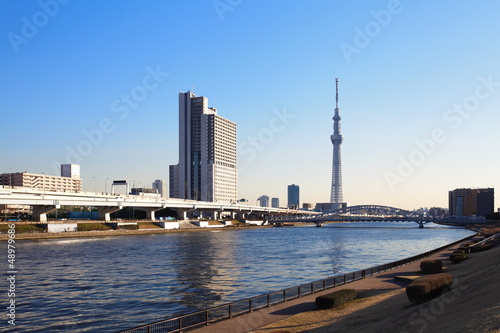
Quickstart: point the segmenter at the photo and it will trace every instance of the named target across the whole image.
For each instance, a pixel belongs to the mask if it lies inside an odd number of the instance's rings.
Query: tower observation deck
[[[342,187],[341,159],[341,145],[343,141],[343,137],[340,133],[340,123],[341,117],[340,117],[338,104],[339,98],[339,79],[337,78],[335,79],[336,85],[336,104],[335,113],[333,119],[334,123],[333,128],[333,134],[330,138],[333,145],[333,157],[332,176],[331,195],[330,200],[332,204],[333,202],[332,209],[340,208],[340,204],[343,202]]]

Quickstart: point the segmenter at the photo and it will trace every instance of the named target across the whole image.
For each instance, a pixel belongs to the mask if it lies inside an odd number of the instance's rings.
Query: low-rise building
[[[311,203],[303,203],[303,204],[302,208],[308,210],[312,210],[314,207],[315,206]]]
[[[160,195],[157,189],[151,188],[132,188],[130,192],[131,195],[135,195],[140,196],[152,198],[160,198]]]
[[[37,189],[47,191],[70,192],[82,192],[82,179],[80,178],[79,165],[69,164],[61,165],[61,172],[62,176],[56,176],[41,174],[36,174],[25,172],[6,173],[0,174],[0,185],[11,187],[23,187]]]

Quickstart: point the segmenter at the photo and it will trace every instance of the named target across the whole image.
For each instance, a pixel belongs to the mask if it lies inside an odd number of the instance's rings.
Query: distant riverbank
[[[93,230],[87,231],[69,231],[53,233],[51,232],[16,232],[16,239],[21,240],[72,238],[85,237],[104,237],[117,236],[138,235],[153,234],[176,233],[191,232],[214,231],[225,231],[251,229],[266,228],[275,227],[272,225],[252,225],[240,223],[235,225],[214,228],[200,227],[193,225],[188,227],[184,226],[177,229],[164,229],[159,227],[150,229],[150,228],[139,229],[135,230],[127,229]],[[490,223],[492,224],[472,225],[467,228],[477,232],[484,227],[494,227],[500,225],[500,223]],[[2,222],[1,224],[6,226],[13,223],[17,226],[36,225],[35,223],[25,222]],[[7,231],[0,230],[0,241],[7,241],[9,238]],[[294,222],[294,226],[299,226],[312,225],[315,223],[305,222]],[[138,224],[152,224],[149,222],[138,222]],[[97,221],[97,222],[104,225],[104,222]],[[327,222],[331,224],[336,222]],[[89,221],[95,223],[96,221]]]
[[[90,237],[99,237],[122,236],[132,235],[153,234],[175,233],[186,232],[218,231],[242,230],[246,229],[269,228],[274,226],[232,226],[216,228],[206,228],[193,226],[189,228],[169,229],[158,228],[156,229],[148,229],[128,230],[124,229],[120,230],[113,229],[107,230],[79,231],[71,231],[54,233],[42,232],[36,232],[16,233],[16,240],[50,239],[53,238],[67,238]],[[8,233],[4,233],[0,235],[0,241],[5,241],[9,239]]]

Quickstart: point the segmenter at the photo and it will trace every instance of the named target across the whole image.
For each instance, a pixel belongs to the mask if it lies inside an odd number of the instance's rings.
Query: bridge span
[[[64,206],[74,206],[97,207],[99,220],[110,221],[110,214],[126,207],[132,207],[145,211],[149,220],[155,220],[155,212],[162,209],[168,208],[176,210],[181,219],[187,219],[187,212],[197,211],[202,218],[202,213],[209,213],[215,219],[223,213],[228,212],[233,219],[237,215],[242,218],[249,214],[257,214],[266,218],[272,215],[278,214],[295,215],[303,213],[303,211],[278,208],[250,206],[233,203],[206,202],[171,198],[154,198],[137,195],[121,195],[105,193],[83,192],[64,192],[44,191],[28,188],[0,186],[0,205],[28,205],[32,207],[34,221],[47,222],[47,214]]]
[[[318,227],[327,222],[387,222],[391,221],[400,222],[416,222],[421,229],[425,224],[430,222],[449,225],[465,225],[473,223],[480,223],[485,222],[485,217],[467,216],[430,216],[419,212],[406,210],[394,207],[375,205],[359,205],[346,207],[327,213],[304,215],[288,215],[276,216],[269,219],[269,222],[276,224],[291,222],[314,222]]]

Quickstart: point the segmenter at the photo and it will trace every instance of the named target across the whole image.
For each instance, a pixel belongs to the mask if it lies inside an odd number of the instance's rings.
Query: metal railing
[[[152,333],[181,332],[184,330],[206,325],[260,309],[285,302],[321,291],[336,287],[388,271],[408,264],[430,256],[447,248],[455,245],[477,235],[472,235],[454,242],[421,254],[393,262],[323,279],[293,287],[241,300],[180,316],[125,330],[117,333]]]

